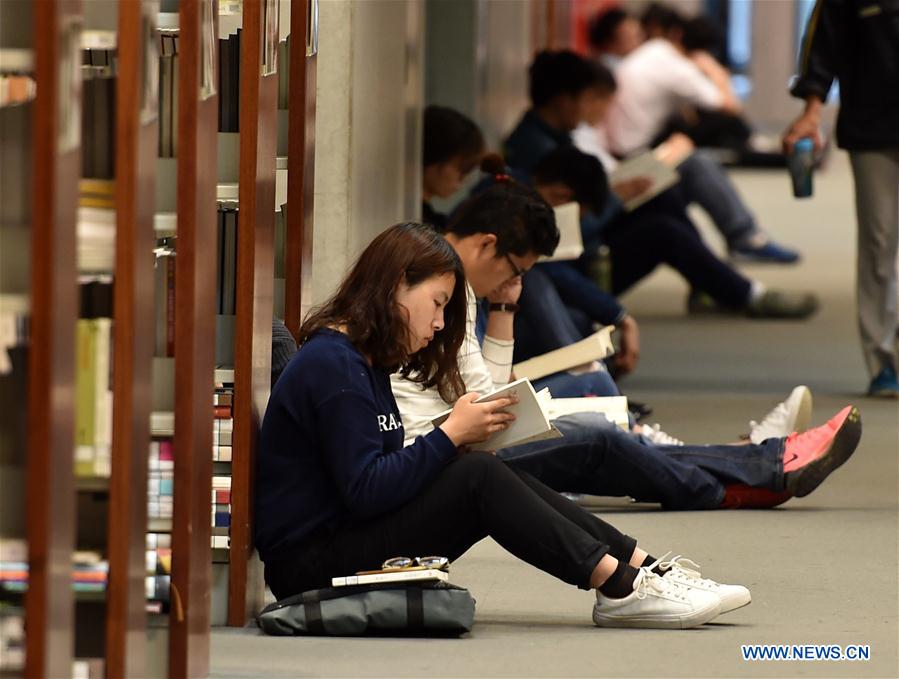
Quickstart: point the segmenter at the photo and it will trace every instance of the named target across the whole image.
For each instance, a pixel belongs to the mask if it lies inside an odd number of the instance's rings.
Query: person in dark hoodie
[[[899,251],[899,73],[899,4],[894,0],[818,0],[810,16],[800,57],[799,74],[790,93],[806,102],[805,108],[784,133],[783,142],[786,153],[790,153],[798,139],[811,137],[817,152],[824,148],[820,126],[820,113],[834,80],[840,80],[840,105],[836,133],[838,146],[849,152],[855,183],[855,196],[858,230],[857,243],[857,292],[858,320],[864,357],[870,376],[868,392],[871,396],[899,398],[899,379],[897,375],[897,255]]]

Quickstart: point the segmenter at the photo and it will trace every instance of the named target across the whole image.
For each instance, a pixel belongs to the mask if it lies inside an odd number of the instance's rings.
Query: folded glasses
[[[408,568],[418,566],[417,567],[447,570],[449,563],[448,557],[440,556],[425,556],[421,557],[394,557],[386,560],[382,565],[383,570]]]

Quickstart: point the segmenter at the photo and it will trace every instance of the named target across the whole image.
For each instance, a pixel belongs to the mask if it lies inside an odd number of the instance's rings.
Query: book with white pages
[[[647,189],[624,203],[624,210],[632,211],[671,187],[679,181],[679,175],[673,167],[660,160],[654,151],[647,151],[621,161],[609,175],[609,183],[612,185],[642,177],[648,178],[652,182]]]
[[[442,569],[426,568],[408,568],[406,569],[387,569],[382,571],[362,573],[348,576],[336,577],[331,580],[332,587],[336,587],[397,582],[448,581],[448,572]]]
[[[569,202],[553,208],[555,215],[556,223],[560,233],[560,240],[557,247],[552,255],[540,257],[540,261],[568,261],[577,259],[584,253],[584,248],[580,224],[580,206],[575,202]]]
[[[513,395],[517,397],[518,401],[504,410],[517,416],[508,428],[495,433],[485,441],[469,446],[473,450],[496,450],[541,440],[562,437],[561,432],[552,425],[540,399],[528,379],[517,379],[517,380],[478,398],[474,403],[482,403]],[[436,429],[451,415],[452,408],[432,418],[431,422]]]
[[[545,406],[546,411],[551,420],[578,413],[600,413],[610,422],[627,432],[630,427],[627,400],[625,396],[609,397],[557,398],[551,398]]]
[[[610,336],[615,326],[606,326],[584,339],[561,348],[532,358],[514,365],[513,372],[517,377],[535,380],[549,375],[579,367],[605,358],[615,353],[615,349]]]

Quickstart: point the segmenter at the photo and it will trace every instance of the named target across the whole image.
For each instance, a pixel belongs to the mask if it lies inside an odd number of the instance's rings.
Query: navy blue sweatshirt
[[[419,494],[457,454],[454,444],[439,428],[403,447],[404,431],[387,372],[371,367],[344,334],[330,329],[316,332],[298,351],[274,386],[262,425],[257,450],[255,493],[255,542],[262,561],[277,557],[282,550],[298,548],[317,529],[350,521],[364,521],[395,510]]]

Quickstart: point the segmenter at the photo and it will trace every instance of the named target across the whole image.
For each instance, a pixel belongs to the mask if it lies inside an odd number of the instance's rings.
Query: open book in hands
[[[615,326],[605,326],[593,334],[579,341],[558,349],[513,365],[513,371],[516,376],[536,380],[549,375],[583,366],[603,359],[615,353],[615,349],[610,336]]]
[[[577,202],[569,202],[553,208],[555,214],[556,222],[560,235],[560,240],[553,254],[549,256],[542,256],[539,261],[568,261],[577,259],[584,253],[584,248],[580,223],[580,209]]]
[[[495,450],[546,439],[562,437],[562,435],[551,423],[542,403],[528,379],[519,379],[478,398],[474,403],[482,403],[513,395],[517,397],[518,401],[504,410],[517,416],[507,429],[495,433],[485,441],[469,446],[473,450]],[[432,424],[438,428],[451,414],[452,408],[432,418]]]

